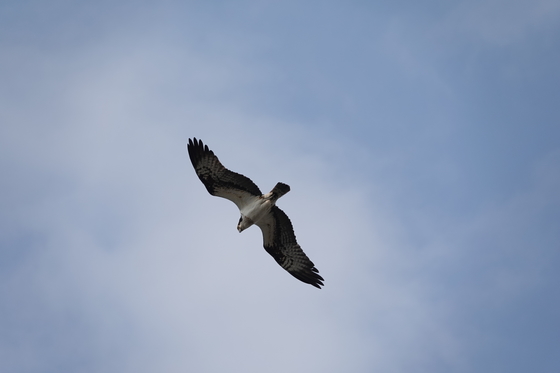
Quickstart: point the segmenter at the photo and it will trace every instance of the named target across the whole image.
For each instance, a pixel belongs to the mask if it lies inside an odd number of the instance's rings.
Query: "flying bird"
[[[255,183],[247,177],[231,171],[224,167],[215,154],[201,141],[194,138],[187,143],[187,150],[191,161],[197,175],[211,195],[225,198],[235,203],[239,209],[241,215],[237,227],[238,231],[242,232],[254,224],[258,226],[262,231],[265,250],[274,258],[279,265],[300,281],[307,283],[320,289],[324,280],[320,275],[314,264],[303,251],[297,242],[291,222],[287,215],[276,205],[276,201],[290,190],[290,186],[279,181],[270,193],[263,194]]]

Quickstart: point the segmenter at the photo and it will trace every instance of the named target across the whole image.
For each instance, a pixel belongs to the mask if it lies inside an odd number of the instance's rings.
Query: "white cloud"
[[[293,364],[327,368],[338,359],[333,352],[340,347],[329,317],[315,317],[320,311],[322,293],[298,282],[282,271],[263,250],[259,231],[239,235],[235,229],[237,214],[233,205],[209,196],[192,171],[184,146],[188,136],[199,130],[215,150],[227,161],[228,152],[247,164],[247,173],[253,168],[262,169],[276,161],[278,174],[297,176],[298,172],[281,169],[297,163],[298,152],[288,149],[283,151],[284,162],[270,159],[264,143],[260,143],[261,132],[252,133],[253,118],[228,111],[219,104],[206,100],[204,110],[212,109],[207,118],[199,117],[193,126],[188,109],[166,114],[171,121],[156,121],[151,110],[165,103],[144,76],[152,76],[162,66],[147,66],[138,54],[123,60],[121,55],[96,54],[104,62],[100,68],[86,66],[83,70],[60,73],[65,93],[50,96],[47,102],[58,107],[53,125],[42,129],[41,115],[26,112],[25,107],[12,107],[11,116],[15,119],[3,141],[11,144],[4,150],[14,164],[31,168],[31,181],[55,180],[55,185],[38,200],[17,207],[16,220],[21,232],[36,231],[42,238],[32,251],[21,264],[13,269],[13,276],[28,277],[19,290],[37,294],[38,311],[32,311],[32,319],[43,313],[48,321],[63,319],[62,329],[67,327],[64,315],[83,326],[78,336],[67,330],[60,334],[49,326],[45,332],[49,338],[59,335],[43,354],[44,342],[29,334],[31,350],[19,350],[3,364],[22,368],[17,361],[25,354],[36,355],[37,369],[44,364],[69,364],[63,351],[73,345],[81,357],[75,364],[86,370],[150,371],[195,369],[201,371],[223,370],[234,364],[248,371],[289,369]],[[334,192],[321,190],[321,180],[310,178],[321,198],[306,199],[304,208],[286,208],[294,217],[298,231],[306,228],[303,219],[298,219],[298,210],[308,219],[317,219],[312,207],[332,197]],[[328,268],[328,256],[332,243],[299,235],[319,267]],[[340,227],[331,219],[328,224],[334,242],[345,242],[341,235],[350,235],[351,226]],[[184,129],[172,121],[186,113]],[[262,121],[260,127],[265,132],[275,128]],[[193,92],[206,84],[199,82],[190,86]],[[188,108],[198,105],[197,100],[187,99]],[[21,127],[15,125],[22,117],[29,125]],[[334,358],[317,361],[327,351]],[[253,147],[238,146],[243,141],[257,144]],[[338,209],[346,215],[356,215],[350,206],[348,212]],[[298,349],[306,349],[306,356],[299,354]],[[276,360],[275,369],[266,366]],[[21,317],[12,312],[12,321]],[[302,195],[291,193],[302,202]]]

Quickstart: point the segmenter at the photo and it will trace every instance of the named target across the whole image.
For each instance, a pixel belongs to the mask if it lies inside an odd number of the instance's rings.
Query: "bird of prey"
[[[225,198],[235,203],[239,209],[241,215],[237,227],[240,233],[255,223],[262,231],[265,250],[274,258],[279,265],[300,281],[307,283],[320,289],[324,280],[319,274],[314,264],[303,251],[297,242],[291,222],[287,215],[276,205],[276,200],[291,190],[288,185],[278,182],[270,193],[263,194],[254,182],[242,175],[231,171],[224,167],[215,154],[202,141],[195,139],[189,139],[187,150],[191,161],[197,175],[211,195]]]

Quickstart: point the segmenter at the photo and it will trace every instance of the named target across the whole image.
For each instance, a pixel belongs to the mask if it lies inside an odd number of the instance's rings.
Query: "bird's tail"
[[[274,202],[284,195],[290,191],[290,186],[286,184],[279,182],[275,186],[270,193],[270,199]]]

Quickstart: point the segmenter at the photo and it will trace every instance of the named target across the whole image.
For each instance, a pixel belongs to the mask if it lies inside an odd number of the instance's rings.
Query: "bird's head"
[[[241,215],[241,216],[238,223],[237,228],[240,233],[244,230],[253,225],[253,221],[250,219]]]

